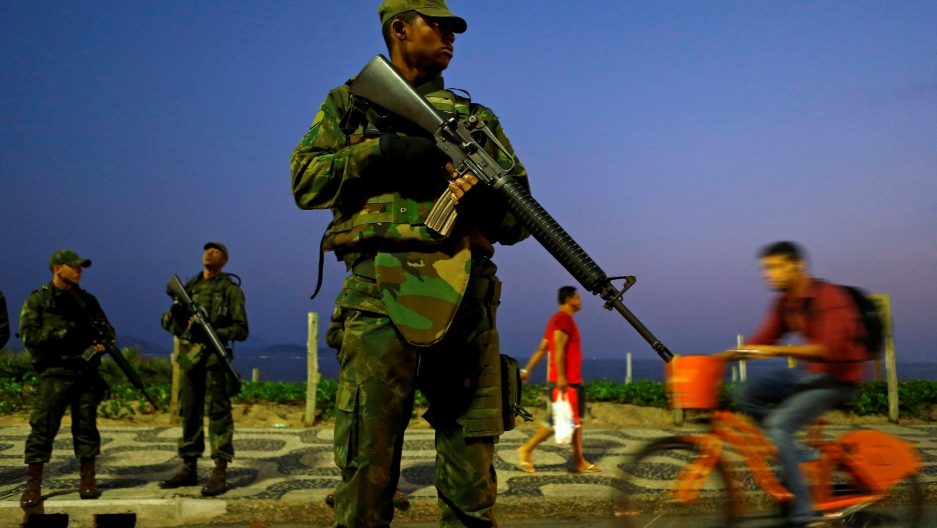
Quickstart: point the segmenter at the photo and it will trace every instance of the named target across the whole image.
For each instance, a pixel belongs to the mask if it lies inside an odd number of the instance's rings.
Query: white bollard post
[[[746,382],[747,378],[747,369],[746,360],[739,360],[739,381]],[[737,336],[737,347],[740,348],[743,346],[743,335],[739,334]]]
[[[626,353],[627,368],[626,373],[625,383],[629,385],[632,381],[632,353]]]
[[[885,363],[889,410],[889,421],[893,423],[898,423],[899,419],[899,409],[898,386],[896,366],[895,348],[893,334],[892,321],[890,309],[890,298],[888,294],[875,294],[869,296],[877,305],[884,324],[885,344]]]
[[[682,426],[684,423],[684,410],[681,408],[674,408],[672,412],[673,416],[673,424],[677,426]],[[678,354],[674,354],[673,361],[677,361],[681,355]]]
[[[304,423],[307,426],[312,426],[315,420],[316,400],[317,385],[319,376],[318,371],[317,343],[318,339],[318,313],[309,311],[308,316],[307,366],[307,393]]]
[[[171,357],[172,371],[171,404],[170,402],[170,423],[177,426],[181,421],[179,414],[179,404],[178,400],[179,394],[180,374],[180,368],[177,359],[180,349],[180,343],[178,337],[173,337],[173,352]]]
[[[260,373],[260,369],[258,368],[253,368],[252,371],[252,382],[257,382],[259,381]]]

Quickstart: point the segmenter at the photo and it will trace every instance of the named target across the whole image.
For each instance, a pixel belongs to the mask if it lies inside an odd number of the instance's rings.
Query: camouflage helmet
[[[64,249],[55,252],[51,257],[49,263],[49,269],[53,270],[55,265],[81,266],[79,267],[87,268],[91,266],[91,261],[87,259],[81,259],[75,251],[68,249]]]
[[[419,14],[434,18],[445,18],[450,19],[452,30],[456,33],[462,33],[466,31],[467,27],[465,20],[449,11],[448,7],[445,0],[386,0],[378,7],[378,13],[380,17],[382,27],[395,16],[408,11],[415,11]]]

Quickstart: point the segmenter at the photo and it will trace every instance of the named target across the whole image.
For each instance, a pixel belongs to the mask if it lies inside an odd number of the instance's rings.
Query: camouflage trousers
[[[204,416],[207,405],[209,421],[209,440],[212,459],[222,458],[230,462],[234,455],[233,441],[234,427],[231,404],[227,391],[227,381],[225,368],[211,357],[180,373],[179,396],[179,412],[182,422],[182,437],[178,443],[178,453],[183,458],[200,458],[205,450],[204,435]]]
[[[100,436],[96,422],[98,406],[106,390],[106,384],[97,372],[89,373],[85,372],[80,376],[60,376],[39,374],[39,397],[30,419],[31,431],[25,443],[25,460],[26,464],[41,463],[48,463],[51,457],[54,440],[60,428],[62,419],[67,409],[71,407],[73,444],[75,456],[81,459],[96,457],[100,452]]]
[[[386,526],[392,521],[394,511],[392,499],[398,483],[405,430],[410,420],[417,383],[431,406],[425,417],[435,429],[436,464],[435,476],[441,527],[498,527],[493,511],[497,490],[497,480],[493,460],[497,438],[503,431],[501,412],[499,339],[495,324],[497,297],[479,295],[476,299],[466,295],[445,337],[439,344],[428,347],[416,347],[406,342],[386,315],[354,309],[348,310],[340,356],[340,374],[336,405],[334,445],[335,462],[342,471],[342,480],[335,492],[335,527],[368,528]],[[491,278],[482,282],[501,286],[493,275],[494,265],[489,263]]]

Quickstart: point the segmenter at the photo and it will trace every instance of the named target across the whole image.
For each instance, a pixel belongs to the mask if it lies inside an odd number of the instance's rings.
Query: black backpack
[[[881,358],[885,340],[885,326],[881,315],[875,302],[870,299],[865,291],[855,287],[849,286],[839,286],[849,294],[858,310],[860,318],[866,331],[866,335],[863,339],[859,340],[867,350],[870,359],[877,360]]]

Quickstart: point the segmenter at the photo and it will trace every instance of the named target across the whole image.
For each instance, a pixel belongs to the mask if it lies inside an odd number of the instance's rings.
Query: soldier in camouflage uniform
[[[336,358],[341,364],[341,349],[344,336],[344,325],[348,310],[340,306],[336,306],[330,319],[330,323],[325,335],[326,344],[331,348],[336,349],[337,354]],[[397,488],[392,501],[395,507],[403,511],[408,510],[410,503],[407,495]],[[335,493],[331,493],[326,496],[325,501],[328,506],[334,507],[335,497]]]
[[[494,243],[515,244],[528,235],[493,192],[484,187],[471,188],[474,178],[457,179],[444,153],[427,137],[407,134],[407,123],[393,117],[381,119],[374,111],[361,112],[351,106],[347,84],[331,90],[291,158],[293,198],[301,209],[331,209],[334,223],[323,240],[324,249],[335,252],[351,272],[336,303],[347,310],[341,351],[334,440],[335,463],[343,470],[335,501],[336,527],[387,527],[393,518],[392,500],[399,478],[404,432],[410,418],[417,383],[431,405],[425,417],[435,429],[437,454],[435,483],[443,526],[497,526],[493,510],[498,486],[493,461],[495,444],[503,430],[499,341],[494,319],[501,288],[493,261]],[[392,62],[440,112],[463,119],[473,114],[486,123],[502,144],[513,152],[493,111],[445,88],[441,75],[452,56],[455,34],[466,30],[466,22],[451,13],[443,0],[386,0],[378,10]],[[424,223],[435,200],[448,189],[459,202],[458,223],[449,238],[430,231]],[[489,142],[482,147],[506,169],[513,161]],[[526,170],[516,160],[511,175],[526,185]]]
[[[200,492],[206,496],[215,496],[226,492],[227,465],[234,457],[233,440],[234,426],[230,400],[236,381],[231,379],[217,354],[212,353],[208,339],[199,326],[193,324],[191,316],[181,304],[174,303],[171,309],[162,315],[162,326],[180,340],[179,352],[175,359],[180,366],[179,411],[183,427],[182,436],[178,444],[178,451],[184,465],[169,479],[160,483],[160,487],[167,489],[198,485],[197,462],[205,449],[203,424],[206,404],[208,408],[211,456],[216,462],[209,481]],[[249,332],[243,292],[229,275],[221,271],[228,261],[228,251],[224,243],[210,242],[204,246],[203,264],[205,269],[186,283],[185,290],[209,315],[210,322],[222,343],[246,340]]]
[[[2,292],[0,292],[0,350],[4,347],[10,337],[9,320],[5,298]]]
[[[41,484],[44,464],[50,461],[54,441],[66,409],[71,408],[74,452],[81,462],[79,494],[82,499],[95,499],[100,496],[95,479],[95,458],[100,452],[100,436],[96,424],[97,410],[107,388],[99,373],[100,356],[105,350],[105,346],[94,341],[88,325],[86,313],[96,320],[102,319],[114,333],[95,297],[81,289],[79,285],[84,268],[90,267],[91,261],[79,257],[73,250],[60,250],[52,255],[49,266],[54,280],[32,293],[25,302],[21,313],[19,334],[30,356],[39,378],[39,397],[30,419],[31,431],[25,443],[25,461],[28,465],[27,484],[20,501],[23,508],[37,507],[41,502]],[[86,351],[93,353],[88,360],[81,356]]]

